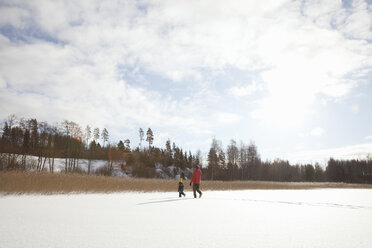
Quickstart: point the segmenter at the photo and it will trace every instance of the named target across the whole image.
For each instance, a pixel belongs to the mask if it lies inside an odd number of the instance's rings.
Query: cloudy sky
[[[207,152],[214,136],[226,147],[232,138],[247,143],[254,141],[263,159],[283,158],[295,162],[324,162],[329,156],[346,158],[353,157],[361,158],[372,151],[372,0],[343,1],[339,0],[282,0],[222,1],[214,0],[194,1],[158,0],[146,1],[1,1],[0,2],[0,119],[12,114],[25,118],[33,117],[53,123],[68,119],[82,125],[109,129],[111,143],[130,138],[134,147],[138,144],[138,129],[151,127],[155,136],[155,145],[163,147],[168,138],[186,150]]]

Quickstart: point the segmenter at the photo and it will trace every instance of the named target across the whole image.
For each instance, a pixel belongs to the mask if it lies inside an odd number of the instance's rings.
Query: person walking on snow
[[[179,181],[178,192],[179,192],[179,196],[180,198],[182,194],[185,198],[186,194],[183,192],[184,190],[183,180],[185,179],[184,173],[182,172],[180,177],[178,181]]]
[[[199,166],[195,166],[194,168],[194,172],[192,176],[191,182],[190,183],[190,187],[193,182],[193,190],[194,198],[196,198],[196,192],[200,193],[199,194],[199,198],[201,198],[202,194],[202,193],[199,188],[200,186],[201,179],[202,173]]]

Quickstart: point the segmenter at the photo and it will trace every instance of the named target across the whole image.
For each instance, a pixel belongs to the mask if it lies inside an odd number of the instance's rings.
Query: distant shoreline
[[[158,179],[132,178],[110,177],[92,175],[80,174],[50,173],[28,172],[0,172],[0,195],[17,194],[57,194],[80,193],[103,193],[126,192],[177,192],[177,182],[174,180]],[[332,188],[349,188],[372,189],[372,184],[355,184],[327,182],[280,182],[258,181],[202,181],[201,188],[203,190],[298,190]],[[185,180],[185,191],[191,191],[191,187],[189,187],[189,180]]]

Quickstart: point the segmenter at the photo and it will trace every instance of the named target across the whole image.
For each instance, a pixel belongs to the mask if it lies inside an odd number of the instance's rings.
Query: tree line
[[[82,159],[88,160],[88,164],[87,173],[91,173],[91,164],[92,160],[107,160],[107,166],[100,169],[97,173],[107,175],[111,175],[113,168],[113,163],[117,162],[121,164],[121,168],[124,172],[129,170],[133,176],[144,177],[156,177],[156,167],[162,166],[167,167],[175,166],[174,170],[168,172],[173,176],[181,170],[189,169],[196,165],[201,165],[201,157],[199,151],[195,156],[189,151],[184,151],[168,139],[165,148],[158,148],[153,146],[154,136],[152,129],[148,128],[146,134],[142,128],[139,129],[140,144],[132,150],[130,139],[124,139],[115,144],[109,142],[109,133],[107,129],[91,128],[88,124],[84,130],[79,124],[68,120],[52,125],[44,121],[41,122],[34,118],[26,119],[24,118],[18,119],[13,115],[7,118],[3,123],[2,132],[0,142],[0,170],[26,170],[31,166],[27,164],[27,156],[35,156],[38,158],[36,164],[31,165],[32,169],[39,171],[46,170],[52,172],[55,170],[54,162],[56,158],[63,158],[65,162],[64,172],[84,172],[78,163]],[[144,146],[143,143],[146,139],[148,145]]]
[[[122,139],[116,144],[110,142],[108,129],[91,128],[88,124],[84,130],[79,124],[68,120],[52,125],[45,122],[40,122],[34,118],[27,119],[23,118],[19,119],[12,115],[3,121],[0,143],[0,170],[22,170],[33,169],[39,171],[47,171],[54,172],[55,168],[54,163],[56,157],[64,159],[64,172],[96,173],[106,175],[111,175],[113,171],[113,163],[119,163],[121,170],[137,177],[146,177],[151,178],[160,176],[156,169],[160,168],[170,177],[174,177],[182,171],[189,177],[193,166],[198,165],[202,167],[204,180],[254,180],[299,182],[303,181],[316,182],[326,181],[335,182],[362,183],[372,183],[372,160],[369,156],[363,160],[340,160],[330,159],[325,169],[318,164],[301,164],[291,165],[288,161],[279,159],[272,161],[262,161],[258,152],[257,146],[251,141],[248,145],[241,141],[239,145],[232,139],[225,150],[222,146],[222,142],[214,138],[204,163],[200,150],[194,154],[179,147],[168,139],[163,149],[153,146],[154,136],[153,131],[148,127],[146,134],[141,127],[138,132],[140,142],[132,149],[130,139]],[[92,172],[91,166],[92,160],[106,160],[108,165]],[[82,170],[79,162],[83,159],[88,161],[87,170]],[[28,155],[37,157],[37,161],[30,165],[27,159]]]
[[[321,182],[325,181],[334,182],[363,183],[372,183],[372,160],[369,155],[365,160],[337,160],[330,158],[325,169],[317,163],[314,165],[310,164],[292,165],[286,160],[277,159],[273,161],[262,161],[255,145],[253,141],[248,145],[243,142],[238,146],[236,141],[232,139],[225,151],[222,147],[222,142],[214,138],[212,142],[209,150],[207,159],[208,165],[204,170],[205,177],[210,180],[255,180],[274,181],[297,182]]]

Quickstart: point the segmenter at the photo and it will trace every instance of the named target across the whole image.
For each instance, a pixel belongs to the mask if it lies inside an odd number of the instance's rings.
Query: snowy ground
[[[352,189],[326,189],[322,190],[284,190],[272,191],[266,190],[244,191],[205,191],[202,199],[193,199],[188,191],[186,198],[179,199],[176,193],[136,193],[94,194],[5,196],[0,196],[0,247],[77,247],[81,248],[88,247],[178,247],[292,247],[348,247],[370,248],[372,243],[372,190]]]

